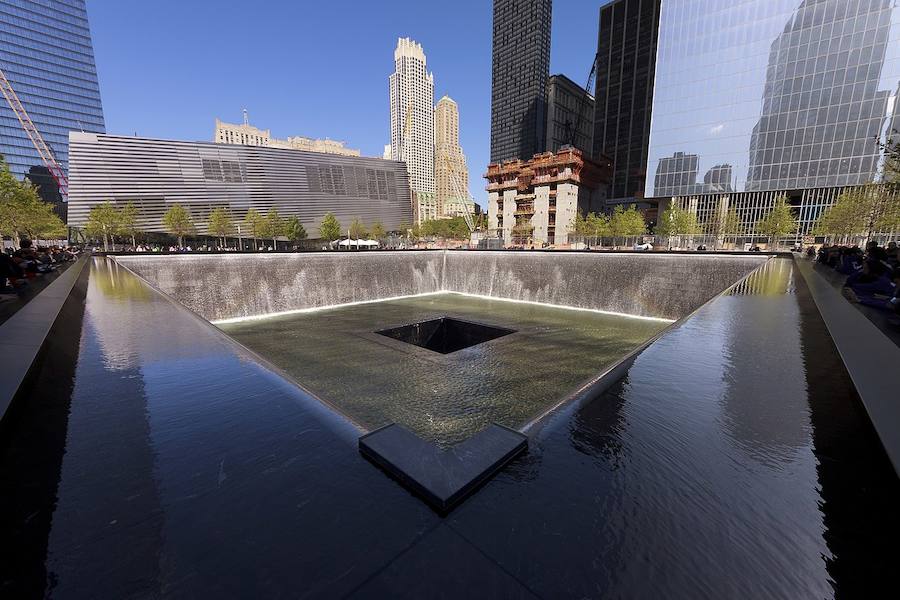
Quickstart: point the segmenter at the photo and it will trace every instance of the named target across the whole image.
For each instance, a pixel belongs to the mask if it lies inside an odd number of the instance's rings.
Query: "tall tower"
[[[458,216],[466,209],[461,203],[469,203],[468,190],[469,181],[466,160],[459,142],[459,114],[457,102],[445,95],[437,104],[434,114],[435,128],[435,171],[437,206],[439,216]]]
[[[613,160],[613,179],[610,191],[610,199],[619,200],[643,197],[646,181],[655,67],[661,6],[661,0],[614,0],[600,9],[593,133],[593,154],[596,159],[604,154]]]
[[[517,158],[528,160],[536,153],[544,152],[546,127],[546,87],[549,75],[552,0],[493,0],[493,28],[490,163]]]
[[[426,59],[422,46],[409,38],[400,38],[394,54],[395,71],[389,76],[391,124],[391,159],[406,161],[412,189],[416,195],[430,195],[433,201],[435,191],[434,170],[434,76],[426,71]]]
[[[68,174],[68,131],[104,132],[105,128],[88,19],[84,0],[71,0],[67,2],[48,2],[41,0],[0,0],[0,65],[30,118],[64,171]],[[0,95],[0,151],[15,176],[21,179],[26,176],[39,186],[41,196],[48,202],[59,196],[58,188],[6,100]]]

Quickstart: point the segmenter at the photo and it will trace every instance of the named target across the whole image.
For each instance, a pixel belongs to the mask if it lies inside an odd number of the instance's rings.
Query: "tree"
[[[188,235],[194,232],[195,228],[194,223],[187,209],[183,206],[179,204],[173,204],[167,211],[163,218],[163,225],[168,232],[177,237],[179,247],[184,247],[184,236]]]
[[[679,238],[684,235],[694,236],[699,231],[699,227],[696,216],[693,212],[681,208],[672,202],[659,217],[655,230],[656,235],[668,238],[671,246],[671,238],[675,237]]]
[[[216,207],[210,212],[207,227],[207,233],[218,238],[223,248],[226,244],[226,237],[234,230],[234,225],[229,213],[225,207]]]
[[[784,196],[778,196],[772,208],[766,216],[757,221],[755,228],[757,232],[767,236],[770,243],[777,242],[780,238],[798,230],[797,220],[788,205]]]
[[[138,218],[139,212],[134,203],[129,201],[126,205],[119,210],[119,222],[118,233],[122,235],[131,236],[132,247],[136,247],[136,234],[140,231],[138,227]]]
[[[279,215],[276,208],[272,207],[262,221],[261,237],[271,238],[273,241],[273,249],[277,249],[277,238],[283,233],[283,221]]]
[[[258,240],[263,234],[265,227],[264,218],[256,209],[250,208],[245,215],[244,221],[254,240],[254,249],[258,251]]]
[[[65,225],[56,214],[51,204],[36,199],[29,204],[28,215],[24,228],[30,239],[44,239],[65,238],[67,234]]]
[[[730,207],[726,213],[722,222],[721,232],[725,238],[726,242],[730,238],[736,240],[736,238],[742,235],[744,231],[742,221],[737,211],[734,207]]]
[[[621,205],[617,205],[614,210],[612,216],[609,221],[609,230],[610,234],[614,239],[618,237],[628,238],[643,235],[646,231],[646,224],[642,215],[636,209],[632,204],[627,210]]]
[[[25,236],[36,238],[66,237],[65,226],[55,213],[51,204],[42,202],[35,187],[26,181],[20,181],[13,176],[5,162],[0,159],[0,234],[10,236],[17,247],[21,245],[21,239]]]
[[[359,240],[367,237],[367,232],[365,227],[360,220],[357,218],[352,221],[349,230],[349,234],[351,239]]]
[[[385,237],[386,233],[385,229],[381,221],[377,221],[372,224],[370,233],[373,239],[377,241],[381,241]]]
[[[341,226],[334,214],[329,212],[325,214],[319,228],[319,237],[330,243],[331,242],[340,238],[341,236]]]
[[[297,216],[292,216],[285,221],[283,234],[292,242],[297,243],[303,240],[307,239],[307,232]]]
[[[120,223],[121,214],[112,203],[108,201],[91,208],[85,227],[85,234],[91,237],[98,237],[102,238],[104,246],[104,251],[109,251],[109,244],[110,238],[118,232]]]

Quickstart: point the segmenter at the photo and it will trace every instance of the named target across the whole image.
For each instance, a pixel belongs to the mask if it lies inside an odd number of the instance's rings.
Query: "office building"
[[[799,218],[798,238],[809,232],[817,218],[846,188],[878,180],[881,158],[878,143],[889,134],[897,104],[900,79],[900,41],[890,33],[900,30],[900,15],[892,0],[755,0],[728,4],[716,0],[663,0],[661,12],[655,82],[646,195],[696,209],[701,225],[715,230],[717,217],[733,207],[753,237],[753,224],[765,215],[778,196],[786,196]],[[706,173],[702,185],[696,179],[698,173]],[[693,160],[672,161],[678,157],[694,156]],[[725,188],[713,191],[707,184]]]
[[[555,153],[550,152],[538,154],[526,161],[506,161],[489,165],[486,176],[488,196],[488,229],[504,239],[504,245],[533,246],[540,247],[547,244],[564,245],[569,243],[569,236],[573,231],[576,215],[602,211],[606,202],[606,194],[612,170],[609,160],[595,162],[576,149],[568,148]]]
[[[392,159],[406,162],[409,171],[410,181],[414,192],[434,194],[434,75],[427,72],[426,56],[421,45],[409,38],[400,38],[394,53],[395,71],[389,76],[391,129],[391,145]]]
[[[529,160],[534,154],[543,152],[546,147],[546,88],[549,72],[552,0],[493,0],[491,120],[490,163],[511,159]]]
[[[283,140],[271,137],[270,130],[262,130],[251,125],[246,121],[242,124],[227,123],[216,119],[215,124],[214,142],[222,144],[236,144],[300,150],[310,152],[317,152],[353,156],[360,156],[360,150],[347,148],[343,142],[327,139],[315,139],[298,136],[289,137]]]
[[[457,103],[445,95],[437,104],[434,114],[435,128],[435,174],[437,209],[438,217],[450,217],[461,216],[466,212],[474,215],[474,202],[470,199],[468,190],[469,176],[465,156],[459,143],[459,112]]]
[[[611,202],[630,202],[643,197],[646,177],[654,85],[654,74],[660,13],[660,0],[616,0],[600,8],[593,132],[593,156],[597,158],[605,155],[612,159],[614,169],[610,192]]]
[[[91,207],[107,201],[120,205],[133,201],[139,211],[139,229],[150,232],[164,232],[162,217],[171,205],[180,204],[189,210],[200,234],[205,233],[210,212],[219,206],[227,209],[235,221],[242,221],[250,207],[263,214],[274,207],[282,217],[298,216],[311,238],[315,236],[322,219],[327,212],[333,213],[345,229],[356,218],[368,226],[379,220],[388,231],[412,220],[409,185],[405,164],[397,161],[249,145],[234,145],[154,139],[73,132],[70,139],[71,159],[69,201],[69,226],[84,227]]]
[[[104,132],[105,128],[88,18],[84,0],[62,0],[53,2],[34,0],[0,0],[0,66],[36,128],[65,173],[69,165],[68,136],[70,131]],[[20,179],[27,177],[42,188],[41,195],[46,198],[59,198],[59,191],[33,144],[5,99],[0,96],[0,151],[14,175]]]
[[[547,108],[546,151],[555,152],[564,146],[570,145],[581,150],[589,156],[592,152],[592,144],[594,109],[594,97],[585,89],[564,75],[550,75],[547,86]]]

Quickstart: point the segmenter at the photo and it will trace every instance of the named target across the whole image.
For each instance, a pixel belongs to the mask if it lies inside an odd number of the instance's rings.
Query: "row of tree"
[[[264,215],[254,209],[248,210],[241,221],[236,221],[225,207],[216,207],[210,212],[206,229],[206,235],[218,238],[223,248],[227,243],[227,238],[239,235],[245,230],[254,241],[254,245],[258,248],[258,239],[272,239],[274,245],[279,237],[284,237],[293,242],[298,242],[307,238],[307,233],[297,217],[282,218],[274,207]],[[141,231],[139,227],[139,211],[132,202],[120,206],[107,202],[92,207],[85,226],[85,234],[91,237],[102,239],[105,251],[109,249],[109,244],[117,237],[129,237],[132,245],[136,245],[136,237]],[[173,204],[163,216],[162,223],[167,232],[178,238],[178,246],[184,246],[184,237],[197,234],[197,227],[189,211],[181,204]]]
[[[643,216],[633,205],[626,209],[618,204],[611,215],[592,213],[585,215],[577,214],[572,225],[574,233],[590,241],[591,239],[599,241],[605,238],[612,238],[613,240],[639,237],[647,233],[647,226]]]
[[[35,187],[29,181],[19,181],[11,172],[5,161],[0,160],[0,235],[10,237],[18,248],[23,238],[38,239],[65,239],[67,235],[66,226],[55,212],[52,205],[41,200]]]
[[[813,229],[814,234],[828,237],[839,243],[853,243],[861,238],[868,239],[874,234],[900,231],[900,196],[892,185],[870,185],[848,190],[839,195],[834,205],[822,213],[817,220]]]
[[[693,236],[705,233],[717,238],[724,238],[725,243],[746,235],[747,230],[735,207],[729,208],[723,216],[716,215],[704,229],[698,221],[696,213],[682,208],[675,204],[670,204],[660,216],[654,231],[656,236],[679,239],[684,236]],[[753,230],[758,234],[766,237],[772,242],[797,231],[797,220],[784,196],[776,198],[771,210],[755,222]]]

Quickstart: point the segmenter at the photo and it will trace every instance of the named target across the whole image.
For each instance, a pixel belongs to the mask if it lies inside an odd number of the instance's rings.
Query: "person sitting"
[[[848,288],[846,294],[849,299],[860,304],[881,310],[885,310],[900,313],[900,269],[897,269],[890,278],[887,285],[879,289],[871,291],[867,291],[863,289]]]
[[[860,271],[849,276],[844,285],[852,290],[857,296],[861,294],[867,295],[874,294],[892,294],[894,289],[891,273],[887,269],[884,264],[876,260],[870,259],[865,262]]]

